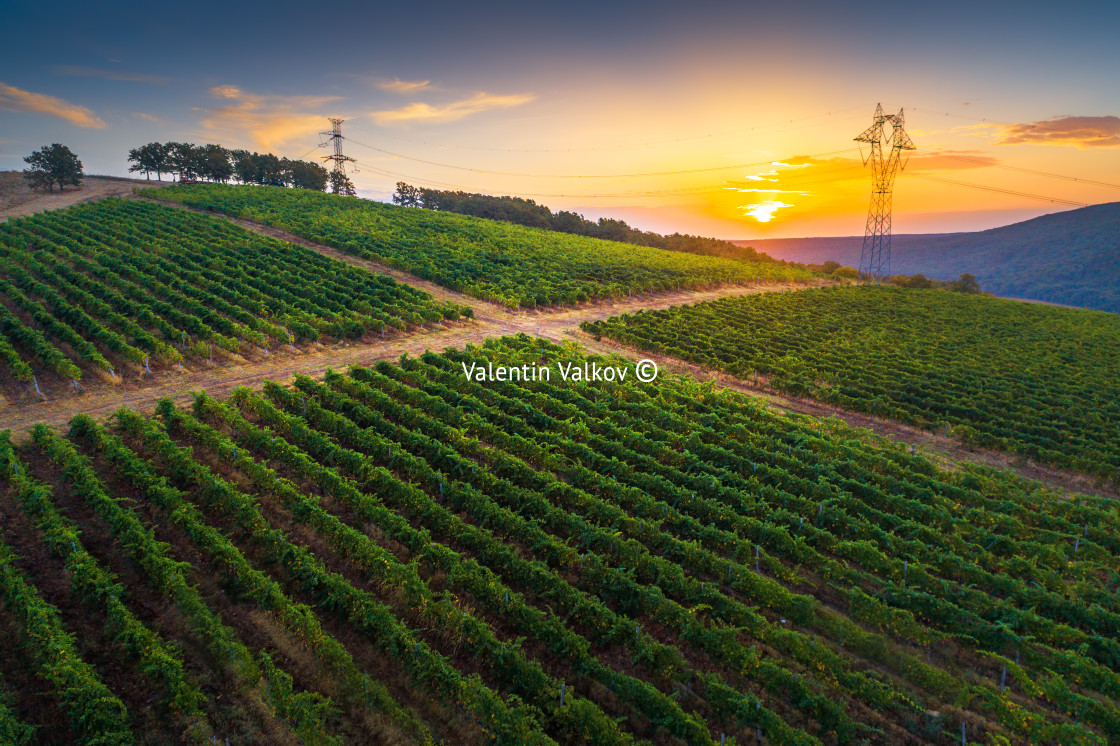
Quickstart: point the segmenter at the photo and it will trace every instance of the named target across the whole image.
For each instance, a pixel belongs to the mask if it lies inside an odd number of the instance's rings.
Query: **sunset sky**
[[[1075,206],[1120,200],[1120,181],[1120,3],[911,3],[866,5],[793,2],[405,3],[35,3],[7,0],[0,12],[0,170],[23,168],[22,157],[44,143],[63,142],[76,150],[90,173],[125,174],[127,149],[149,141],[181,140],[263,150],[295,158],[315,158],[327,115],[344,117],[348,153],[359,161],[354,180],[362,196],[387,200],[395,182],[531,197],[551,207],[625,219],[640,228],[740,238],[862,234],[871,181],[853,138],[869,125],[876,102],[893,112],[902,107],[916,150],[895,189],[894,232],[942,232],[986,228]]]

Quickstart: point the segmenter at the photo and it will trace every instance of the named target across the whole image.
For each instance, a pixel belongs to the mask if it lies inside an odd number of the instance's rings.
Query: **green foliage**
[[[949,289],[955,292],[968,293],[980,293],[980,287],[974,275],[966,273],[961,275],[959,279],[951,284]]]
[[[567,211],[552,212],[549,208],[530,199],[508,196],[495,196],[457,191],[447,191],[416,187],[400,181],[392,200],[397,205],[446,211],[578,235],[669,250],[755,262],[774,262],[769,256],[725,240],[680,234],[664,235],[632,228],[622,220],[601,218],[596,222],[588,220],[581,215]]]
[[[54,185],[58,184],[60,191],[64,191],[65,186],[79,186],[84,175],[82,161],[65,145],[55,143],[49,146],[44,146],[23,159],[30,167],[24,170],[23,175],[33,189],[45,189],[53,193]]]
[[[428,294],[293,244],[270,239],[213,218],[146,203],[110,200],[11,221],[0,228],[0,299],[26,314],[27,322],[0,303],[0,358],[22,381],[31,379],[31,369],[19,352],[33,356],[62,377],[80,379],[81,369],[57,345],[65,345],[78,358],[108,371],[130,364],[144,370],[146,358],[172,365],[190,356],[207,359],[212,345],[233,353],[325,337],[350,338],[468,315],[470,310],[453,304],[434,302]]]
[[[158,197],[262,222],[358,256],[374,259],[467,294],[514,308],[542,307],[548,304],[579,304],[595,299],[623,298],[636,293],[762,282],[803,282],[813,277],[808,270],[767,261],[737,261],[571,235],[437,211],[418,210],[360,200],[342,200],[335,196],[294,191],[198,185],[160,191]]]
[[[308,744],[345,741],[380,712],[417,740],[481,743],[618,743],[675,741],[699,744],[937,743],[965,721],[974,742],[1101,744],[1120,741],[1120,600],[1110,586],[1120,568],[1120,509],[1109,499],[1058,495],[995,469],[940,470],[927,460],[830,420],[780,414],[750,398],[663,372],[656,384],[467,380],[464,364],[619,363],[521,335],[311,379],[235,390],[227,401],[198,393],[189,412],[163,400],[152,417],[121,410],[106,427],[80,414],[65,438],[39,426],[31,437],[64,488],[92,509],[156,592],[173,601],[197,639],[296,736]],[[103,576],[82,549],[75,526],[51,510],[50,489],[35,482],[0,438],[0,471],[44,537],[85,587]],[[255,614],[231,627],[209,605],[215,593],[229,594]],[[936,296],[957,303],[992,302],[982,297],[870,288],[870,298]],[[80,603],[109,608],[103,592],[81,594]],[[413,711],[392,699],[390,687],[423,706]],[[178,537],[174,549],[154,539],[156,530]],[[151,671],[170,683],[174,665]],[[158,658],[157,645],[136,652]]]
[[[925,427],[949,426],[969,444],[1018,452],[1033,459],[1114,479],[1120,474],[1120,320],[1112,314],[1056,308],[976,296],[967,276],[961,293],[902,291],[885,287],[838,288],[727,299],[661,311],[643,312],[584,325],[584,330],[653,352],[669,354],[745,378],[760,376],[774,389]]]
[[[129,172],[142,172],[149,179],[152,172],[157,173],[157,180],[162,180],[162,173],[170,171],[172,165],[171,156],[171,151],[168,145],[156,142],[152,142],[138,148],[130,149],[128,154]]]
[[[15,565],[17,558],[8,546],[0,544],[0,595],[9,611],[19,622],[21,639],[36,671],[48,684],[59,699],[71,725],[81,738],[80,743],[101,746],[132,744],[136,741],[129,727],[129,715],[124,705],[105,685],[91,666],[80,657],[74,638],[64,628],[57,608],[45,601]],[[12,473],[13,463],[10,457],[4,457],[0,469],[5,477]],[[11,453],[7,431],[0,433],[0,444],[6,452]]]

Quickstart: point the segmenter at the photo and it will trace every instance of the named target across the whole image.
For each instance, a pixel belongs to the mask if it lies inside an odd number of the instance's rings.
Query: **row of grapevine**
[[[817,290],[726,299],[660,311],[641,312],[583,324],[584,331],[647,351],[673,356],[764,384],[783,393],[817,398],[828,403],[929,428],[943,428],[970,445],[1013,451],[1034,459],[1112,479],[1120,476],[1120,346],[1120,324],[1114,314],[1053,307],[956,293],[863,287]]]
[[[111,200],[9,221],[0,229],[0,364],[17,380],[30,381],[38,369],[69,379],[81,379],[84,366],[93,366],[113,377],[124,371],[151,373],[152,367],[213,362],[215,352],[229,356],[248,355],[301,342],[381,335],[472,315],[470,308],[435,301],[425,293],[307,249],[256,234],[222,220],[143,202]]]
[[[117,545],[245,689],[269,703],[272,717],[305,743],[351,741],[370,716],[387,717],[399,738],[466,743],[943,743],[967,733],[968,742],[1103,744],[1120,740],[1120,606],[1114,582],[1120,569],[1120,508],[1105,498],[1064,498],[994,469],[943,470],[899,446],[868,441],[838,421],[782,415],[739,395],[664,373],[657,382],[474,381],[462,372],[473,363],[540,364],[589,360],[579,350],[521,336],[310,378],[234,391],[226,401],[200,393],[188,411],[164,400],[151,417],[122,410],[105,426],[78,415],[67,437],[37,426],[29,446],[6,446],[4,459],[20,465],[7,494],[68,569],[90,608],[125,630],[132,609],[128,585],[99,569],[107,549],[87,547],[61,507],[80,499],[104,522]],[[175,665],[178,647],[152,627],[151,645],[122,644],[145,668],[150,685],[210,734],[224,707],[212,689],[192,700],[193,673]],[[252,620],[231,625],[230,603],[260,609]],[[15,704],[13,722],[40,724]],[[54,491],[31,475],[57,472]],[[314,677],[293,650],[317,662]]]
[[[553,304],[574,305],[592,300],[627,297],[639,293],[765,282],[807,282],[812,276],[807,270],[774,263],[749,262],[657,249],[526,227],[450,213],[414,209],[299,190],[215,185],[197,185],[152,191],[150,196],[261,222],[357,256],[371,258],[462,293],[515,308],[544,308]]]

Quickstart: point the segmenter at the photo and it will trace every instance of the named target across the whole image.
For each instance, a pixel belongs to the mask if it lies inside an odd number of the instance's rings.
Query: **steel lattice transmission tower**
[[[917,149],[905,131],[903,109],[893,115],[884,114],[882,106],[878,104],[875,112],[873,124],[854,140],[870,144],[870,152],[864,160],[865,167],[870,161],[872,168],[873,188],[866,226],[859,271],[860,278],[865,281],[873,281],[877,284],[890,275],[891,220],[893,183],[896,175],[905,165],[902,161],[902,152]],[[885,131],[889,125],[890,135]]]
[[[329,143],[333,144],[333,154],[322,156],[323,160],[333,162],[333,166],[330,177],[330,184],[334,193],[355,196],[353,184],[346,175],[345,166],[346,162],[356,162],[354,159],[343,154],[342,147],[343,135],[340,127],[345,120],[338,118],[328,118],[333,129],[319,133],[328,137]],[[322,145],[328,145],[325,141]]]

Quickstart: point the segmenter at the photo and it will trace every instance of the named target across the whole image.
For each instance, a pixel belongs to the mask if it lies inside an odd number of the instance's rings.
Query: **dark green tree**
[[[322,191],[326,188],[329,177],[327,169],[317,162],[284,159],[283,163],[285,170],[287,183],[294,188],[310,189],[316,191]]]
[[[230,150],[234,178],[242,184],[248,184],[259,183],[259,169],[256,163],[253,153],[243,149]]]
[[[257,184],[272,186],[286,186],[285,171],[282,161],[276,155],[269,153],[262,154],[254,153],[252,157],[258,168]]]
[[[199,176],[200,166],[200,160],[197,147],[189,143],[172,142],[167,144],[171,169],[175,173],[181,178],[188,179],[194,179]]]
[[[222,183],[227,183],[233,174],[233,168],[231,163],[229,151],[225,148],[216,144],[207,144],[196,149],[196,156],[198,160],[198,168],[200,175],[211,181]]]
[[[408,207],[421,207],[421,189],[403,182],[397,182],[396,191],[391,200],[396,204]]]
[[[171,170],[171,155],[168,145],[156,142],[129,150],[128,159],[130,163],[129,172],[141,171],[150,181],[150,173],[157,172],[157,180],[162,180],[162,172]]]
[[[56,143],[43,147],[23,159],[31,166],[22,173],[33,189],[45,189],[53,193],[53,187],[57,183],[61,192],[65,185],[79,186],[84,175],[82,161],[65,145]]]
[[[960,274],[960,278],[951,284],[950,289],[955,292],[970,293],[980,293],[981,289],[974,275],[968,273]]]
[[[343,173],[336,171],[331,171],[329,176],[330,190],[332,193],[346,196],[356,196],[356,190],[351,180]]]

